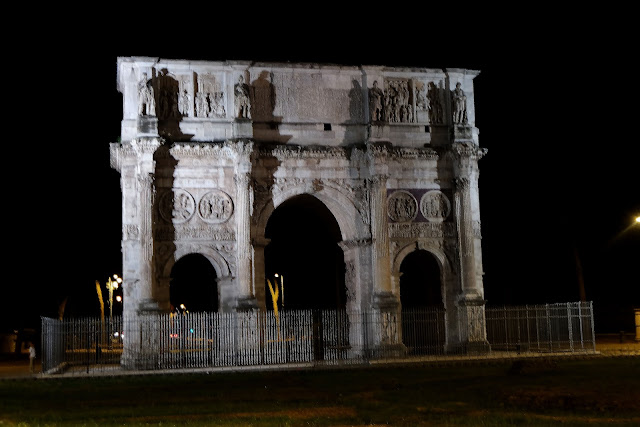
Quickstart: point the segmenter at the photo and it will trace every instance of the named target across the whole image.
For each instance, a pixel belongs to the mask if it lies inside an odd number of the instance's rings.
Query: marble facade
[[[169,311],[169,288],[171,268],[181,257],[193,253],[203,254],[217,271],[220,311],[264,309],[266,224],[274,210],[291,197],[309,193],[327,206],[339,224],[346,268],[347,310],[379,310],[395,317],[399,312],[399,270],[403,259],[417,248],[433,253],[440,267],[443,302],[447,315],[447,346],[479,349],[486,346],[480,217],[478,189],[478,162],[487,151],[479,146],[475,117],[473,81],[478,71],[459,69],[420,69],[377,66],[349,66],[231,61],[211,62],[122,56],[117,63],[117,85],[123,99],[121,141],[110,145],[111,164],[121,174],[123,239],[124,317],[132,318],[147,311]],[[401,337],[380,336],[379,345],[401,345]],[[458,328],[460,321],[468,322],[469,328]]]

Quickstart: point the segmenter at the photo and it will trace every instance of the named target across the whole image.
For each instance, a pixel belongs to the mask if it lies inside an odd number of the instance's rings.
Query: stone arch
[[[280,192],[274,193],[271,199],[263,208],[260,212],[257,219],[257,231],[260,237],[264,238],[264,234],[268,220],[277,207],[287,200],[298,195],[307,194],[313,196],[322,202],[330,211],[338,223],[343,241],[355,240],[359,237],[360,225],[365,225],[362,217],[355,204],[353,199],[337,189],[323,185],[321,189],[314,188],[310,182],[308,185],[303,184],[287,188]]]
[[[446,308],[449,291],[447,284],[452,276],[451,266],[446,255],[439,245],[431,242],[418,240],[405,245],[398,250],[393,258],[392,265],[392,285],[395,293],[399,296],[399,286],[400,268],[402,263],[407,256],[416,250],[424,250],[433,255],[437,262],[440,269],[441,295]]]
[[[218,251],[211,247],[206,245],[177,245],[173,255],[165,264],[163,270],[163,278],[169,278],[172,269],[176,262],[186,255],[194,253],[203,255],[212,265],[216,272],[217,277],[220,278],[231,276],[231,270],[228,262]]]

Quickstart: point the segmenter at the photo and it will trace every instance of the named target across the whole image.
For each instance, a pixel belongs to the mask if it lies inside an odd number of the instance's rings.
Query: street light
[[[276,272],[274,276],[276,280],[276,287],[277,285],[277,278],[280,277],[281,293],[281,299],[282,309],[284,309],[284,290],[283,275],[280,275],[277,273]]]
[[[113,275],[113,279],[112,281],[112,277],[109,277],[106,284],[106,287],[109,293],[109,298],[110,320],[112,317],[113,295],[114,288],[115,289],[117,289],[122,282],[122,278],[121,278],[116,274]],[[117,297],[117,301],[121,301],[120,297]]]

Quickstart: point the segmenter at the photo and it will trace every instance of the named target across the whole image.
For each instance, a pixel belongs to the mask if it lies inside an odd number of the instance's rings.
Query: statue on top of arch
[[[464,92],[461,87],[461,83],[457,81],[456,87],[452,92],[452,108],[453,122],[457,124],[466,124],[467,122],[466,96]]]
[[[154,91],[152,84],[152,80],[148,79],[147,73],[143,73],[141,79],[138,83],[138,114],[141,116],[156,116],[155,106],[155,102]]]

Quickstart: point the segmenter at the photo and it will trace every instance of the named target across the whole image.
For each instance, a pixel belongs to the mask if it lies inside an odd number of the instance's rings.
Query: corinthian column
[[[152,221],[154,196],[155,192],[154,185],[154,173],[142,174],[138,176],[138,190],[140,197],[139,205],[140,210],[140,282],[138,292],[139,302],[140,306],[139,309],[143,309],[153,298],[153,236]]]
[[[459,335],[457,339],[459,345],[468,352],[488,352],[489,346],[486,337],[485,310],[484,291],[482,281],[482,261],[480,239],[480,222],[478,188],[478,161],[487,151],[470,142],[455,142],[452,146],[452,152],[454,156],[454,181],[455,185],[454,204],[459,253],[459,268],[461,287],[457,302],[457,320]],[[451,340],[449,345],[454,344],[455,340]]]
[[[136,310],[141,311],[157,310],[157,305],[154,300],[154,284],[155,280],[153,269],[153,218],[155,190],[154,186],[155,166],[154,154],[161,145],[161,140],[154,138],[140,138],[131,142],[131,146],[136,154],[136,184],[137,202],[137,219],[139,231],[139,242],[138,254],[128,254],[132,259],[124,260],[129,263],[138,258],[137,273],[130,278],[125,274],[124,278],[125,282],[124,286],[135,286]],[[131,279],[136,280],[135,284],[131,283]],[[127,196],[123,188],[123,197]]]
[[[478,189],[478,168],[477,163],[486,151],[472,144],[454,143],[452,148],[455,160],[454,165],[455,184],[454,209],[458,240],[462,297],[467,300],[472,299],[482,299],[484,294],[482,283],[482,260],[479,230],[480,219]]]
[[[250,157],[253,147],[251,142],[237,141],[235,146],[237,161],[234,179],[236,186],[236,198],[235,202],[236,228],[237,266],[236,278],[237,282],[237,306],[239,310],[244,310],[258,308],[253,287],[253,276],[252,272],[253,262],[253,248],[251,242],[251,214],[252,208],[251,164]]]
[[[386,183],[389,176],[380,174],[372,177],[370,181],[371,183],[370,199],[371,205],[371,226],[373,257],[373,273],[374,289],[377,294],[391,294],[392,290],[391,286],[390,269],[388,225],[386,203]]]

